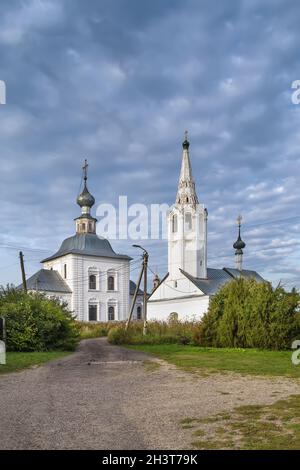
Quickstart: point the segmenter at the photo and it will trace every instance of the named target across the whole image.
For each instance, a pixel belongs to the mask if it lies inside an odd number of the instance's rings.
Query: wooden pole
[[[125,329],[127,332],[132,317],[133,311],[136,301],[136,300],[140,286],[144,270],[144,262],[143,262],[139,277],[134,294],[132,301],[132,302],[128,319],[127,320]]]
[[[143,335],[146,335],[147,333],[147,302],[148,298],[147,293],[147,278],[148,260],[149,256],[147,252],[145,252],[144,255],[143,259],[144,273],[144,299],[143,304],[144,302],[143,308],[144,306],[144,318]]]
[[[20,264],[22,277],[23,290],[27,293],[27,285],[25,272],[24,261],[24,256],[22,252],[23,251],[20,251],[19,256],[20,260]]]

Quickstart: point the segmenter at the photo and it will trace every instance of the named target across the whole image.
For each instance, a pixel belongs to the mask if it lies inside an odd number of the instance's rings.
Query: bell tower
[[[175,204],[168,214],[168,263],[169,279],[174,281],[182,276],[179,270],[180,268],[193,276],[199,278],[207,278],[207,219],[208,215],[207,210],[204,205],[199,203],[195,187],[190,160],[188,135],[186,130],[184,141],[182,145],[183,149],[181,170],[179,179],[177,195]]]

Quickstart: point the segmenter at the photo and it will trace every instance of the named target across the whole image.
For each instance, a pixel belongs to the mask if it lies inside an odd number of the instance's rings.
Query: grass
[[[106,322],[91,323],[85,322],[78,322],[77,325],[80,335],[80,339],[88,339],[102,337],[107,336],[110,329],[114,326],[116,326],[112,323]]]
[[[26,368],[42,364],[48,361],[64,357],[72,353],[68,351],[52,351],[50,352],[8,352],[6,355],[6,365],[0,365],[0,374],[3,374],[12,372],[16,372]]]
[[[173,344],[162,344],[160,345],[131,345],[127,347],[154,355],[171,363],[178,367],[190,372],[210,373],[225,372],[232,372],[244,374],[270,376],[283,376],[287,377],[300,378],[300,365],[294,365],[291,360],[291,351],[267,351],[251,349],[204,348],[188,345],[184,346]]]
[[[286,400],[281,400],[271,405],[263,406],[243,406],[235,409],[231,414],[229,420],[227,415],[221,413],[209,419],[195,420],[197,419],[187,418],[191,428],[193,428],[193,447],[199,449],[232,449],[255,450],[298,450],[300,447],[300,395],[293,396]],[[183,428],[186,428],[185,419],[181,423]]]

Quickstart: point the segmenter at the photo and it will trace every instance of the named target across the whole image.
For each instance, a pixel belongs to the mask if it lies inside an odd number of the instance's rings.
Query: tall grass
[[[108,336],[108,340],[113,344],[159,344],[163,343],[176,344],[195,344],[199,335],[201,326],[201,322],[181,322],[174,320],[166,322],[152,321],[148,322],[147,335],[143,335],[143,321],[132,321],[127,332],[125,332],[125,322],[106,322],[96,323],[82,322],[78,323],[81,339],[104,337]]]
[[[108,336],[109,330],[116,327],[116,323],[112,322],[101,322],[97,323],[85,322],[78,322],[78,326],[80,334],[80,338],[83,339],[95,338]],[[121,324],[121,323],[117,325],[119,325],[124,327],[125,325]]]
[[[199,336],[201,326],[201,322],[180,322],[175,320],[166,322],[151,321],[148,323],[147,334],[145,337],[143,334],[143,322],[133,322],[126,333],[124,327],[119,325],[114,328],[111,328],[108,334],[108,341],[113,344],[160,344],[164,343],[173,344],[196,344]]]

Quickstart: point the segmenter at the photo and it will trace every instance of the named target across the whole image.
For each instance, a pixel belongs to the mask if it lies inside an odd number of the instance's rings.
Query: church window
[[[185,229],[186,231],[190,231],[192,228],[192,217],[191,213],[186,213],[185,216]]]
[[[96,276],[94,275],[90,275],[89,278],[89,290],[96,290]]]
[[[82,223],[82,231],[85,231],[86,227],[86,224],[84,223]]]
[[[97,305],[90,304],[89,307],[89,321],[97,321]]]
[[[115,310],[114,306],[109,306],[108,311],[108,321],[114,321],[115,319]]]
[[[114,291],[115,289],[115,280],[113,276],[109,276],[108,278],[107,285],[107,289],[110,291]]]
[[[64,279],[68,278],[67,277],[67,266],[68,265],[64,264]]]
[[[174,287],[177,288],[178,284],[176,280],[174,282]]]
[[[142,316],[142,310],[141,306],[138,306],[137,309],[137,320],[141,320]]]
[[[177,232],[177,215],[173,215],[172,220],[172,232],[175,233]]]
[[[93,229],[92,224],[90,221],[89,226],[89,230],[91,233]]]

